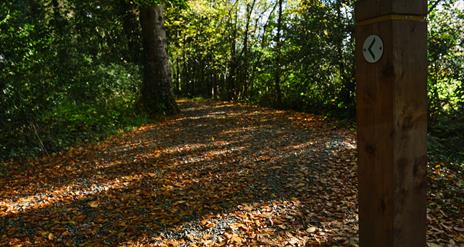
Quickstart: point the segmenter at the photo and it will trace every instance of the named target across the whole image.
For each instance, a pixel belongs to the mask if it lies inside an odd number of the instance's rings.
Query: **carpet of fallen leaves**
[[[210,101],[199,103],[185,101],[180,103],[184,113],[106,140],[97,144],[76,147],[66,152],[32,161],[27,164],[9,163],[9,176],[0,180],[0,246],[17,245],[98,246],[104,245],[201,246],[320,246],[357,246],[357,192],[355,135],[353,131],[338,127],[334,124],[317,116],[289,111],[281,111],[245,105]],[[454,215],[450,214],[443,203],[443,194],[437,188],[429,196],[428,224],[428,246],[464,246],[463,205],[454,205]]]

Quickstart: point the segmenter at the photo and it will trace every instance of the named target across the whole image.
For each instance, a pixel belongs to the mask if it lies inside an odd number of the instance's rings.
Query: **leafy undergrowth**
[[[93,246],[104,245],[203,246],[259,246],[354,246],[358,244],[355,135],[352,131],[339,128],[330,122],[313,115],[221,102],[180,102],[184,113],[155,124],[145,125],[134,131],[108,139],[98,144],[76,147],[56,157],[46,157],[28,164],[26,170],[16,168],[25,166],[14,162],[7,165],[9,176],[0,179],[0,245],[30,244],[35,245]],[[447,198],[443,187],[433,187],[429,197],[428,232],[429,245],[464,244],[463,205],[456,204],[456,198]],[[453,213],[442,205],[454,205]],[[449,182],[458,181],[455,175],[449,177]]]
[[[38,120],[34,121],[29,124],[15,123],[11,123],[0,130],[0,162],[7,160],[16,159],[21,159],[59,152],[73,146],[85,143],[89,143],[104,139],[109,136],[117,134],[125,130],[129,130],[144,123],[149,122],[147,117],[142,114],[135,114],[133,109],[126,106],[113,109],[109,108],[96,107],[89,105],[77,105],[69,103],[49,111]],[[4,170],[0,163],[0,176],[4,174]]]

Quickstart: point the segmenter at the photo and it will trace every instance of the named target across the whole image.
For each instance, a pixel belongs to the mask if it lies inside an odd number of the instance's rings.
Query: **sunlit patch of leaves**
[[[62,245],[66,246],[87,245],[182,246],[358,246],[358,240],[356,144],[353,131],[341,128],[320,117],[308,114],[275,110],[251,106],[209,101],[196,102],[182,101],[184,113],[179,116],[167,118],[158,123],[144,125],[137,129],[101,142],[73,148],[56,156],[44,157],[37,161],[32,161],[22,170],[15,169],[19,164],[8,164],[10,178],[0,180],[0,215],[3,227],[0,232],[0,245]],[[428,238],[430,245],[463,244],[462,207],[452,198],[447,198],[447,187],[435,186],[429,195]],[[444,177],[456,180],[436,163],[429,177],[432,184]],[[449,209],[456,210],[455,214],[449,214]]]

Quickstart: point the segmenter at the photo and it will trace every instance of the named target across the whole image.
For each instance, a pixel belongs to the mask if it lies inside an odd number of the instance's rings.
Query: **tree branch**
[[[429,9],[427,13],[428,14],[432,12],[438,5],[442,0],[436,0]]]

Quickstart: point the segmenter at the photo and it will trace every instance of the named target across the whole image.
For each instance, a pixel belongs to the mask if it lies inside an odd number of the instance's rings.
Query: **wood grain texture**
[[[355,17],[357,21],[365,20],[367,19],[384,15],[395,14],[413,15],[424,16],[427,14],[427,1],[397,0],[359,0],[356,4],[356,12]]]
[[[425,246],[425,196],[426,140],[426,23],[410,21],[386,21],[358,27],[356,31],[357,105],[359,168],[360,242],[362,246]],[[362,54],[362,42],[372,33],[382,37],[384,44],[384,55],[378,63],[370,64],[365,61]]]

